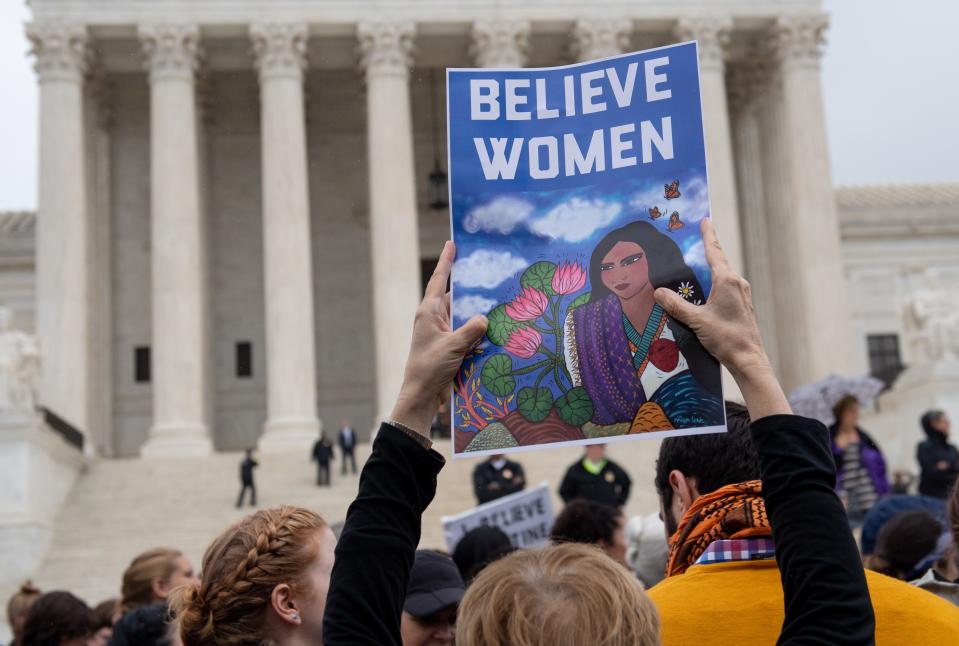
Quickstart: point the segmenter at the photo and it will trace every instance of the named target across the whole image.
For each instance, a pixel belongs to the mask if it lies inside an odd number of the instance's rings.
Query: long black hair
[[[705,299],[700,282],[686,263],[678,246],[669,236],[660,232],[650,223],[643,221],[635,221],[610,232],[599,241],[591,256],[589,265],[590,295],[589,302],[597,302],[612,293],[602,282],[601,273],[602,260],[618,242],[632,242],[637,244],[644,250],[648,263],[649,280],[654,289],[662,287],[677,291],[681,283],[687,283],[693,288],[693,299]]]
[[[603,258],[619,241],[634,242],[642,248],[647,258],[649,280],[654,289],[662,287],[677,292],[681,283],[687,283],[693,288],[692,299],[705,301],[705,295],[701,285],[691,268],[687,265],[677,244],[667,235],[660,232],[650,223],[643,221],[634,221],[610,232],[599,241],[591,255],[589,268],[590,290],[589,304],[598,302],[613,293],[602,283],[601,268]],[[668,323],[676,341],[685,356],[694,378],[709,392],[717,396],[721,395],[720,371],[717,361],[703,347],[690,329],[675,319],[668,317]]]

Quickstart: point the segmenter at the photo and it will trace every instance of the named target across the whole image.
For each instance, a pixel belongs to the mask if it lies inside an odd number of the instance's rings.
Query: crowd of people
[[[891,493],[881,449],[858,425],[858,404],[853,398],[838,401],[834,427],[793,415],[763,349],[746,282],[729,268],[708,219],[703,221],[703,234],[714,287],[705,305],[695,306],[666,290],[656,290],[655,299],[670,316],[688,326],[735,378],[746,405],[726,404],[727,433],[667,438],[660,447],[653,484],[660,500],[659,516],[625,519],[622,509],[633,485],[625,468],[608,459],[601,445],[586,446],[583,459],[570,466],[558,491],[565,505],[555,519],[547,547],[516,550],[502,530],[485,525],[466,534],[451,553],[419,549],[422,515],[434,497],[444,458],[432,448],[430,437],[437,409],[459,365],[487,330],[481,315],[452,330],[446,286],[455,251],[448,242],[418,310],[400,396],[378,433],[339,538],[316,511],[290,506],[259,510],[225,529],[207,548],[198,574],[185,556],[173,549],[152,549],[136,557],[124,573],[119,596],[93,608],[67,591],[44,591],[26,582],[8,603],[8,618],[18,646],[161,644],[235,646],[321,644],[508,646],[727,644],[959,644],[959,485],[959,454],[948,442],[949,420],[941,411],[922,416],[926,438],[917,449],[921,470],[919,495]],[[526,483],[521,464],[494,455],[475,469],[474,486],[480,504],[523,489]],[[332,445],[322,437],[312,452],[318,463],[318,484],[328,484]],[[357,441],[350,428],[347,445]]]

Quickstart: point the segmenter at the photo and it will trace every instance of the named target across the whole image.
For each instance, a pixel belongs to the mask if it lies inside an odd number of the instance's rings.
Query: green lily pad
[[[481,383],[491,394],[501,397],[505,397],[513,393],[517,384],[512,373],[513,368],[511,356],[504,354],[495,354],[486,361],[481,372]]]
[[[520,279],[520,282],[523,287],[531,287],[539,290],[550,296],[556,295],[551,285],[556,266],[554,263],[546,261],[540,261],[535,263],[525,270]]]
[[[525,387],[520,389],[517,395],[517,407],[524,418],[531,422],[539,422],[544,420],[548,415],[552,407],[553,401],[552,394],[549,389],[541,387],[536,388],[530,387]]]
[[[570,303],[569,310],[580,306],[585,304],[589,301],[590,295],[589,291],[579,296]]]
[[[593,402],[585,389],[581,387],[575,387],[556,400],[556,407],[558,416],[572,426],[581,427],[592,418],[594,411]]]
[[[507,314],[505,310],[505,304],[501,304],[496,307],[487,315],[488,323],[487,336],[492,343],[498,346],[504,346],[512,333],[525,325],[516,321]]]

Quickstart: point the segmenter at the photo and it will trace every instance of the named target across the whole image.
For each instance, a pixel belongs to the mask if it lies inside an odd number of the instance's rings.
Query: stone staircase
[[[136,554],[151,547],[168,546],[182,550],[199,570],[204,549],[219,532],[250,511],[234,509],[238,487],[238,469],[241,453],[217,453],[203,459],[92,459],[68,498],[57,519],[52,547],[33,579],[43,590],[67,589],[92,605],[119,594],[122,572]],[[256,471],[259,507],[293,504],[319,511],[332,525],[343,520],[357,489],[358,476],[339,476],[339,461],[334,462],[331,488],[315,487],[315,466],[304,453],[257,455],[260,465]],[[422,546],[445,549],[440,517],[457,513],[475,506],[470,475],[479,457],[450,461],[440,476],[437,496],[424,518]],[[608,454],[630,472],[634,483],[626,515],[650,513],[658,508],[651,478],[659,441],[611,443]],[[514,457],[524,464],[530,486],[548,480],[555,493],[566,467],[581,455],[580,448],[568,447],[522,453]],[[371,450],[365,443],[357,448],[357,463],[360,468]],[[449,457],[449,441],[440,441],[435,448]],[[5,604],[13,586],[0,588],[0,600]]]

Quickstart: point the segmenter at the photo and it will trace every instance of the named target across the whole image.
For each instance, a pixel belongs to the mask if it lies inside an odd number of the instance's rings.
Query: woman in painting
[[[598,243],[591,256],[589,270],[591,293],[588,302],[570,311],[565,322],[565,355],[574,385],[584,387],[594,403],[594,424],[605,426],[628,423],[632,432],[639,432],[719,425],[724,423],[719,365],[687,328],[669,317],[652,297],[656,288],[672,289],[693,303],[703,298],[703,290],[693,271],[686,265],[679,247],[650,223],[637,221],[612,231]]]

